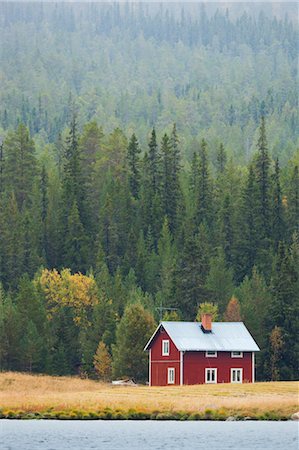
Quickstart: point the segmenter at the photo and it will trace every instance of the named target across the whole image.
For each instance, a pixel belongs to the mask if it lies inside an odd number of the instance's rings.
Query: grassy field
[[[113,418],[117,419],[128,418],[157,418],[202,419],[207,418],[223,420],[229,416],[234,416],[241,419],[247,416],[258,419],[285,419],[298,410],[298,396],[299,386],[298,382],[271,382],[235,385],[227,384],[187,386],[180,387],[114,386],[90,380],[83,380],[76,377],[54,377],[43,375],[33,375],[11,372],[0,373],[0,401],[1,417],[21,417],[72,418]]]

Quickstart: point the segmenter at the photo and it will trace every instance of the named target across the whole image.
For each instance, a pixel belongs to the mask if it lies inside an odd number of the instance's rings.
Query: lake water
[[[153,421],[89,421],[1,420],[0,425],[0,450],[106,450],[164,450],[203,449],[212,450],[217,449],[226,450],[230,449],[245,450],[298,450],[298,424],[294,422],[256,422],[252,421],[240,422],[219,422],[203,421],[199,422]]]

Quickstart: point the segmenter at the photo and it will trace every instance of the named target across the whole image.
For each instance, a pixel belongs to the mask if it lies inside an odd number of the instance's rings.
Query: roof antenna
[[[155,308],[155,309],[159,311],[159,322],[162,322],[163,315],[163,311],[177,311],[178,309],[179,308],[167,307],[163,307],[162,301],[162,297],[161,296],[161,301],[160,306]]]

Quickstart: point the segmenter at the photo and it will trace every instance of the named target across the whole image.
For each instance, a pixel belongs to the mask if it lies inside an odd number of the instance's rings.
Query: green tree
[[[227,159],[227,157],[225,149],[223,143],[220,143],[220,145],[217,154],[216,162],[216,166],[218,174],[223,174],[225,170]]]
[[[129,171],[129,181],[131,193],[134,198],[138,198],[139,194],[140,180],[140,167],[139,156],[141,152],[138,141],[135,135],[136,134],[132,134],[128,147],[127,156]]]
[[[65,241],[65,249],[64,264],[68,267],[75,272],[79,271],[83,272],[86,268],[86,254],[87,250],[86,243],[86,238],[83,226],[81,222],[77,205],[75,200],[69,213]]]
[[[117,327],[116,334],[116,343],[112,346],[113,354],[113,376],[117,378],[125,376],[133,378],[138,381],[145,381],[148,376],[148,356],[143,350],[146,343],[155,329],[155,323],[153,317],[142,305],[138,304],[129,304],[126,308],[123,316]]]
[[[293,379],[296,370],[298,350],[298,346],[296,338],[299,332],[299,288],[298,277],[299,273],[297,265],[298,259],[297,252],[290,252],[283,243],[280,243],[273,272],[271,287],[272,289],[272,298],[269,305],[267,325],[269,330],[273,328],[273,325],[281,328],[282,338],[285,344],[284,356],[280,363],[280,372],[282,379]]]
[[[22,208],[24,202],[30,202],[30,196],[32,192],[33,185],[36,174],[36,169],[35,148],[33,140],[30,138],[28,129],[22,124],[20,124],[15,132],[10,130],[4,143],[4,184],[7,191],[15,193],[16,200],[19,208]]]
[[[206,285],[206,280],[209,270],[209,248],[206,229],[202,224],[197,234],[192,230],[192,226],[186,230],[183,249],[178,262],[178,270],[176,276],[176,294],[177,306],[179,307],[184,319],[192,320],[196,314],[199,304],[207,299],[209,295]]]
[[[270,159],[268,151],[266,135],[265,120],[262,116],[259,130],[258,147],[258,151],[255,163],[255,173],[257,186],[258,190],[256,199],[258,207],[258,230],[260,241],[260,245],[263,249],[267,249],[269,244],[268,240],[271,233],[270,210]]]
[[[290,232],[290,235],[295,231],[299,232],[299,175],[298,166],[295,166],[292,172],[288,188],[287,197],[287,209],[288,215],[287,213],[288,224]]]
[[[234,291],[233,274],[232,269],[227,267],[223,251],[221,249],[217,256],[210,258],[210,267],[208,275],[207,274],[206,285],[207,290],[209,293],[209,297],[212,301],[218,305],[220,313],[223,314],[225,310],[228,300],[232,295]]]
[[[274,242],[274,247],[277,252],[279,242],[283,240],[284,232],[285,228],[284,217],[284,213],[282,203],[282,196],[280,182],[280,170],[278,157],[275,162],[275,171],[273,175],[272,204],[272,227],[271,238]]]
[[[212,315],[212,320],[213,322],[217,321],[218,317],[218,306],[213,303],[208,302],[204,302],[200,304],[199,305],[197,313],[196,318],[196,319],[199,323],[200,322],[203,314],[207,314],[207,313]]]

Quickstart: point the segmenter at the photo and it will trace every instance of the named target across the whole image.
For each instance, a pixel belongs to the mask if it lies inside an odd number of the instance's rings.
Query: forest
[[[227,10],[206,11],[199,4],[196,14],[187,8],[139,5],[40,5],[1,3],[0,20],[3,44],[1,48],[0,129],[0,370],[31,371],[59,375],[74,374],[105,379],[127,375],[143,382],[147,379],[147,356],[143,348],[161,318],[169,320],[196,320],[199,308],[212,307],[218,320],[233,321],[243,320],[261,349],[257,359],[257,379],[290,380],[297,378],[299,319],[299,167],[296,65],[296,29],[290,16],[281,18],[260,12],[256,17],[247,12],[231,17]]]

